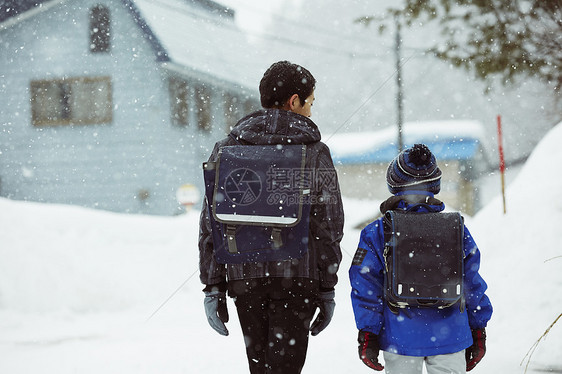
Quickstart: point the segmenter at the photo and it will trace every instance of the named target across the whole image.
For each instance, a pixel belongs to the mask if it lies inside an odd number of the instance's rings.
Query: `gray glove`
[[[335,307],[335,303],[334,299],[335,295],[335,290],[330,290],[328,291],[321,291],[318,296],[316,300],[316,305],[319,309],[319,312],[316,318],[312,324],[310,330],[313,337],[317,335],[326,328],[331,321],[334,311]]]
[[[221,291],[210,291],[205,293],[204,304],[206,316],[211,327],[221,335],[228,336],[229,334],[225,324],[229,319],[227,304],[226,293]]]

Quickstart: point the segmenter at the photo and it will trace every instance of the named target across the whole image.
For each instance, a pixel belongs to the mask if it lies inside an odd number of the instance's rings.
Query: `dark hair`
[[[271,65],[262,78],[259,87],[261,101],[261,105],[265,108],[274,108],[283,106],[292,95],[297,94],[302,105],[304,105],[305,100],[311,95],[315,88],[316,81],[312,74],[305,68],[299,65],[286,61],[280,61]]]

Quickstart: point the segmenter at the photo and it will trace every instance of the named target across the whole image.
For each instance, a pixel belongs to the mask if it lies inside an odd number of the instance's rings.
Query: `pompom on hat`
[[[427,146],[423,144],[415,144],[414,146],[403,151],[389,164],[386,175],[387,183],[389,191],[394,194],[409,190],[426,191],[435,194],[439,193],[442,172],[437,165],[436,159]]]

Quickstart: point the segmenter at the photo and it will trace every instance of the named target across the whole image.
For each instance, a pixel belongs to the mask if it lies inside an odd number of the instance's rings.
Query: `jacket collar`
[[[309,144],[315,142],[320,141],[321,137],[319,130],[315,123],[309,118],[289,111],[277,109],[267,109],[254,112],[241,119],[231,131],[230,136],[243,144]]]
[[[389,210],[410,210],[416,212],[439,212],[444,210],[445,206],[443,202],[435,198],[433,194],[426,191],[406,191],[395,195],[382,202],[380,206],[380,210],[383,215]]]

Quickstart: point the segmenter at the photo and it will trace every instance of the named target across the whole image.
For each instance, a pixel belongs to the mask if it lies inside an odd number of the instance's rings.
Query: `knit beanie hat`
[[[389,165],[386,176],[389,191],[393,194],[408,190],[414,190],[427,191],[436,194],[440,192],[441,171],[437,165],[435,157],[426,145],[422,144],[415,144],[414,146],[401,152]]]

